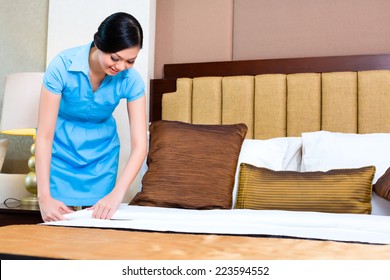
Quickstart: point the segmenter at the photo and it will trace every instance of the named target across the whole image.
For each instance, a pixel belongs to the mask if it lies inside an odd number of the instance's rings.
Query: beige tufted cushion
[[[269,74],[253,76],[213,77],[204,77],[192,79],[177,79],[177,91],[163,96],[163,120],[176,120],[198,124],[226,124],[242,122],[248,126],[247,138],[262,139],[291,136],[299,136],[304,132],[323,130],[353,133],[390,132],[390,70],[380,70],[376,71],[315,73],[287,74]]]
[[[332,73],[322,73],[322,130],[333,131],[339,131],[353,133],[357,133],[357,111],[357,72],[334,72]]]
[[[287,87],[288,91],[287,102],[287,136],[300,136],[301,133],[307,131],[317,131],[321,129],[321,75],[316,73],[309,73],[305,74],[292,74],[287,76]]]
[[[287,76],[283,74],[266,74],[264,75],[257,75],[255,78],[255,100],[254,106],[255,110],[254,121],[254,139],[265,139],[283,136],[286,136],[287,122]]]
[[[358,73],[358,86],[359,90],[358,97],[358,106],[359,110],[358,119],[359,127],[358,132],[361,133],[384,132],[390,132],[390,70],[382,70],[380,71],[364,71]]]
[[[222,124],[226,124],[243,123],[247,124],[248,129],[247,138],[253,138],[253,119],[254,115],[253,111],[254,95],[254,76],[237,76],[235,77],[224,77],[222,81],[223,89],[222,116]]]
[[[162,119],[167,120],[173,120],[191,123],[192,121],[192,79],[184,78],[177,80],[177,91],[175,92],[164,94],[162,100]]]
[[[193,79],[193,85],[192,108],[192,124],[221,124],[222,120],[222,84],[221,77],[207,77],[205,78],[197,78]]]

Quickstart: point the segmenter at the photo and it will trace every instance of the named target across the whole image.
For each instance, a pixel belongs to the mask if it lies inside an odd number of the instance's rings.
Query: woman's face
[[[140,50],[140,47],[132,47],[113,53],[105,53],[100,50],[99,61],[100,65],[102,69],[107,75],[114,76],[120,72],[127,69],[131,68],[134,64]]]

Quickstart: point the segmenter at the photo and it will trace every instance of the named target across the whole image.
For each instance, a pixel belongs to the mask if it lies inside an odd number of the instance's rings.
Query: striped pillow
[[[375,166],[370,166],[353,169],[336,169],[325,172],[321,171],[304,172],[288,171],[276,171],[265,168],[258,167],[242,162],[240,171],[238,195],[237,202],[235,208],[240,209],[275,210],[310,211],[319,212],[342,213],[356,213],[367,214],[371,213],[371,205],[372,183],[375,171]]]
[[[161,120],[151,123],[150,128],[150,140],[149,151],[147,159],[148,169],[142,180],[142,191],[136,194],[129,205],[166,207],[193,209],[232,209],[232,193],[239,154],[247,131],[247,126],[243,124],[215,125],[192,124],[175,121],[165,121]]]

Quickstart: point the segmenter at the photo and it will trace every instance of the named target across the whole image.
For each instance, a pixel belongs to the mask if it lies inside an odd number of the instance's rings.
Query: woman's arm
[[[61,202],[52,198],[50,192],[50,167],[52,152],[52,146],[54,134],[58,113],[61,96],[50,92],[44,87],[42,87],[39,109],[38,124],[38,128],[36,140],[36,149],[35,153],[36,157],[36,170],[38,193],[38,198],[42,217],[44,221],[51,221],[62,220],[64,219],[63,214],[71,212],[70,208],[67,207]]]
[[[146,98],[144,95],[143,97],[127,103],[128,115],[130,125],[131,147],[131,151],[130,156],[124,169],[117,181],[116,185],[110,194],[109,194],[98,202],[93,208],[93,218],[110,219],[120,205],[129,186],[133,181],[137,175],[146,156],[147,150],[147,134],[146,111]],[[122,145],[126,145],[126,143],[122,143]]]

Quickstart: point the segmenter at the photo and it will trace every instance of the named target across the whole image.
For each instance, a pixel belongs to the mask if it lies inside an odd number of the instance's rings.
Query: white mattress
[[[336,214],[312,212],[279,211],[273,210],[243,210],[239,209],[229,210],[193,210],[138,206],[130,206],[126,204],[122,204],[111,220],[93,219],[91,210],[82,210],[66,215],[68,220],[63,221],[44,223],[47,225],[81,227],[114,228],[169,232],[245,235],[265,235],[343,241],[386,244],[390,244],[390,216],[365,215],[357,214]]]

